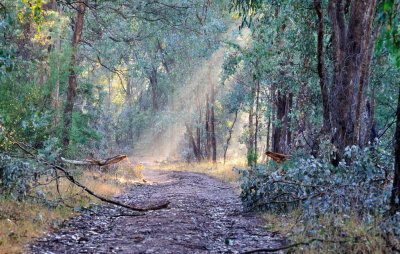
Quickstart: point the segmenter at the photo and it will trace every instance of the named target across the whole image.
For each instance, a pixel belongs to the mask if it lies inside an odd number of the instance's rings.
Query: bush
[[[0,191],[11,196],[15,199],[21,199],[29,194],[29,191],[37,184],[39,179],[44,176],[50,177],[53,171],[43,165],[37,163],[33,160],[21,158],[13,157],[4,153],[0,153]],[[44,142],[44,145],[42,149],[38,150],[38,157],[52,162],[55,161],[59,154],[60,149],[56,149],[58,142],[57,138],[51,138]]]
[[[368,212],[385,212],[386,202],[390,194],[390,186],[387,179],[391,166],[391,160],[388,160],[389,155],[378,150],[366,149],[361,151],[357,146],[346,148],[345,159],[351,163],[341,161],[338,167],[332,166],[330,162],[330,153],[326,153],[319,158],[295,158],[281,166],[272,161],[268,167],[258,165],[248,170],[238,170],[242,174],[241,183],[242,191],[241,196],[246,206],[259,209],[286,210],[301,205],[305,208],[312,207],[318,202],[318,209],[322,214],[328,211],[335,212],[345,212],[352,209]]]
[[[6,193],[11,195],[14,199],[19,199],[24,196],[26,196],[30,189],[29,181],[35,174],[33,169],[29,163],[22,160],[18,160],[9,156],[0,153],[0,190]]]
[[[393,166],[392,156],[379,147],[369,148],[362,150],[355,146],[346,148],[344,160],[340,162],[338,167],[333,167],[330,162],[334,151],[329,143],[323,143],[321,147],[322,153],[320,157],[295,158],[283,164],[272,162],[267,165],[258,165],[248,170],[237,169],[241,175],[241,197],[246,207],[250,209],[262,210],[281,215],[300,211],[300,216],[296,217],[296,221],[302,221],[301,226],[292,224],[289,236],[299,235],[332,239],[337,239],[340,234],[344,237],[358,237],[344,229],[344,225],[350,221],[357,226],[376,230],[382,241],[382,235],[391,235],[393,240],[399,238],[400,230],[397,217],[390,218],[386,216],[389,208],[388,203],[392,187],[390,179]],[[355,241],[351,239],[355,245],[364,243]],[[317,241],[309,246],[321,244]]]

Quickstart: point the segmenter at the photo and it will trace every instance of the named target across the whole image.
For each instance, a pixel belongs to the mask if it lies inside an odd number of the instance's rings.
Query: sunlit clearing
[[[204,173],[227,182],[233,183],[234,184],[238,182],[240,175],[233,169],[236,167],[242,168],[246,168],[246,159],[230,159],[224,164],[222,160],[218,160],[217,163],[209,162],[206,161],[198,163],[196,162],[192,163],[188,163],[177,161],[171,161],[173,162],[165,161],[159,162],[153,165],[152,164],[152,168],[163,170],[186,171],[193,172]]]

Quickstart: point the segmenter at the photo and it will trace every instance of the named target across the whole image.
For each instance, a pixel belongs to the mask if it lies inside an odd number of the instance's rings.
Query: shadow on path
[[[281,239],[262,228],[263,223],[259,217],[253,214],[244,212],[240,200],[232,187],[226,183],[203,174],[186,172],[147,170],[144,173],[147,184],[136,186],[126,193],[118,197],[119,200],[129,204],[135,204],[148,205],[149,200],[154,201],[167,200],[171,202],[168,209],[147,212],[140,216],[126,216],[129,211],[107,205],[101,206],[94,212],[90,212],[67,221],[63,227],[54,232],[50,232],[29,246],[32,253],[194,253],[238,253],[253,249],[279,247],[282,243]]]

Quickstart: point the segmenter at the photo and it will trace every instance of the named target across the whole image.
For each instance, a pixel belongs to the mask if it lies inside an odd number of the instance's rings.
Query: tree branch
[[[39,162],[44,163],[44,164],[52,167],[64,173],[67,179],[72,183],[81,188],[90,195],[93,196],[102,201],[108,203],[135,211],[141,211],[158,210],[162,209],[167,208],[170,203],[169,201],[166,201],[159,205],[152,206],[145,208],[140,208],[135,206],[131,206],[126,204],[121,203],[117,201],[106,198],[97,194],[93,191],[76,180],[67,170],[62,167],[49,162],[43,159],[41,159],[25,148],[23,144],[16,142],[14,144],[23,151],[29,155],[34,159]]]

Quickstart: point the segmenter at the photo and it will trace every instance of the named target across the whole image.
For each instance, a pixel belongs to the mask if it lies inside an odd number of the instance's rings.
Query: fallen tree
[[[170,203],[169,201],[164,201],[159,204],[150,206],[145,208],[142,208],[132,205],[125,204],[102,196],[97,194],[93,191],[76,180],[68,171],[68,170],[60,166],[54,164],[41,158],[38,158],[33,152],[29,151],[28,147],[21,143],[16,142],[15,145],[24,152],[30,156],[30,158],[42,163],[50,167],[62,172],[69,181],[77,186],[81,188],[87,193],[92,196],[93,196],[102,201],[108,203],[135,211],[143,211],[141,212],[152,210],[158,210],[162,209],[167,208]]]
[[[101,160],[88,159],[82,160],[72,160],[66,159],[62,157],[61,158],[62,161],[68,163],[75,165],[95,165],[100,167],[102,166],[106,166],[118,163],[128,158],[127,157],[126,155],[118,155],[113,157]]]

